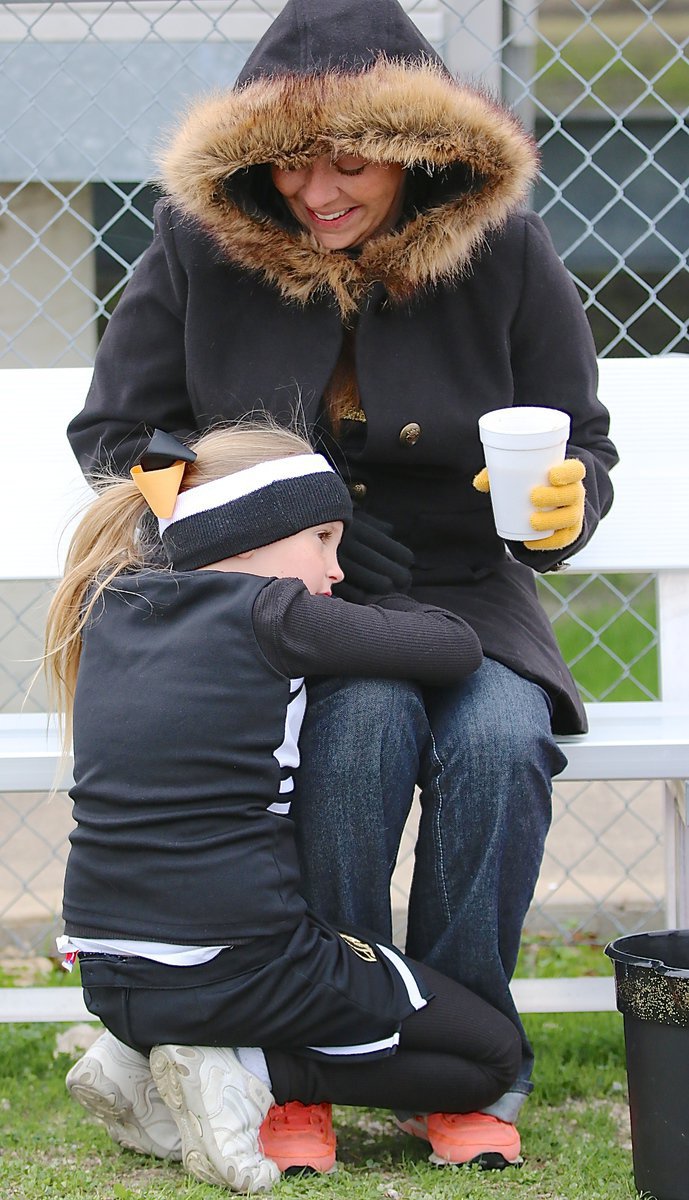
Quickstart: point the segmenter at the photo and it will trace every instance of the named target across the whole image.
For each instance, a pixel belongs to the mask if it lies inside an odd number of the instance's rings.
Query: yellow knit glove
[[[550,486],[537,486],[531,490],[530,499],[536,511],[530,516],[530,522],[535,531],[554,529],[553,534],[544,539],[523,542],[526,547],[533,550],[546,550],[563,548],[574,542],[581,532],[584,518],[585,490],[582,481],[586,473],[584,463],[573,457],[550,469],[548,476]]]
[[[546,550],[563,548],[575,541],[581,532],[584,516],[585,490],[582,480],[585,476],[585,465],[579,460],[573,457],[550,469],[548,476],[550,486],[538,486],[531,489],[530,498],[536,511],[530,516],[530,523],[536,531],[551,529],[555,530],[548,538],[523,542],[527,548],[533,550]],[[486,493],[490,491],[488,471],[485,467],[474,477],[473,486],[479,492]]]

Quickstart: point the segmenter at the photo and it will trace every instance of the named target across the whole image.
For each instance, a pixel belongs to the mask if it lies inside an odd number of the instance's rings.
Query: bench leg
[[[666,866],[666,908],[668,928],[689,929],[689,828],[687,822],[689,803],[689,781],[684,780],[665,781],[665,844]]]

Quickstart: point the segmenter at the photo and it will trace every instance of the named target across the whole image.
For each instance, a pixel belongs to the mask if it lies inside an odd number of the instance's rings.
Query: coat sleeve
[[[67,430],[70,443],[85,475],[105,466],[125,472],[136,458],[145,434],[156,427],[184,436],[195,428],[186,386],[185,327],[187,279],[176,252],[174,232],[175,213],[165,201],[155,205],[153,240],[139,262],[111,318],[97,352],[92,383],[83,410],[73,418]]]
[[[539,572],[548,571],[583,548],[610,507],[613,495],[609,472],[619,458],[609,436],[609,414],[597,398],[598,373],[595,347],[584,309],[574,284],[555,250],[546,227],[539,217],[530,214],[526,217],[522,292],[511,330],[515,405],[538,405],[544,403],[567,412],[571,418],[571,430],[566,456],[580,458],[586,469],[585,486],[586,498],[583,530],[577,541],[563,549],[548,551],[530,551],[520,542],[508,543],[513,556]],[[547,400],[543,394],[545,379],[547,383]]]
[[[451,684],[464,679],[481,665],[482,653],[478,637],[462,618],[439,608],[419,603],[406,596],[391,595],[368,605],[354,604],[334,597],[311,595],[299,580],[278,579],[271,582],[259,594],[253,608],[253,621],[257,639],[264,655],[273,666],[288,676],[320,675],[406,679],[429,685]]]

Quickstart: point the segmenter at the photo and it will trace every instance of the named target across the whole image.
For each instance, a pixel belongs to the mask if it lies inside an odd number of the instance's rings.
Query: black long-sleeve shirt
[[[476,635],[459,616],[400,597],[389,597],[377,605],[359,606],[329,597],[310,595],[301,582],[214,571],[172,573],[153,570],[121,576],[107,589],[84,633],[74,712],[74,829],[66,874],[63,911],[68,935],[87,937],[128,938],[191,945],[223,945],[236,938],[290,930],[304,913],[291,822],[286,818],[304,708],[303,676],[318,674],[403,678],[440,686],[461,680],[479,666],[482,652]]]

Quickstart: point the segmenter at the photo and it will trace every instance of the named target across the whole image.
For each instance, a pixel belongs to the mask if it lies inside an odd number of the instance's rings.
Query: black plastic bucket
[[[689,1200],[689,929],[645,933],[622,937],[610,943],[604,952],[615,962],[617,1007],[624,1017],[624,1025],[635,1184],[639,1190],[659,1200]]]

